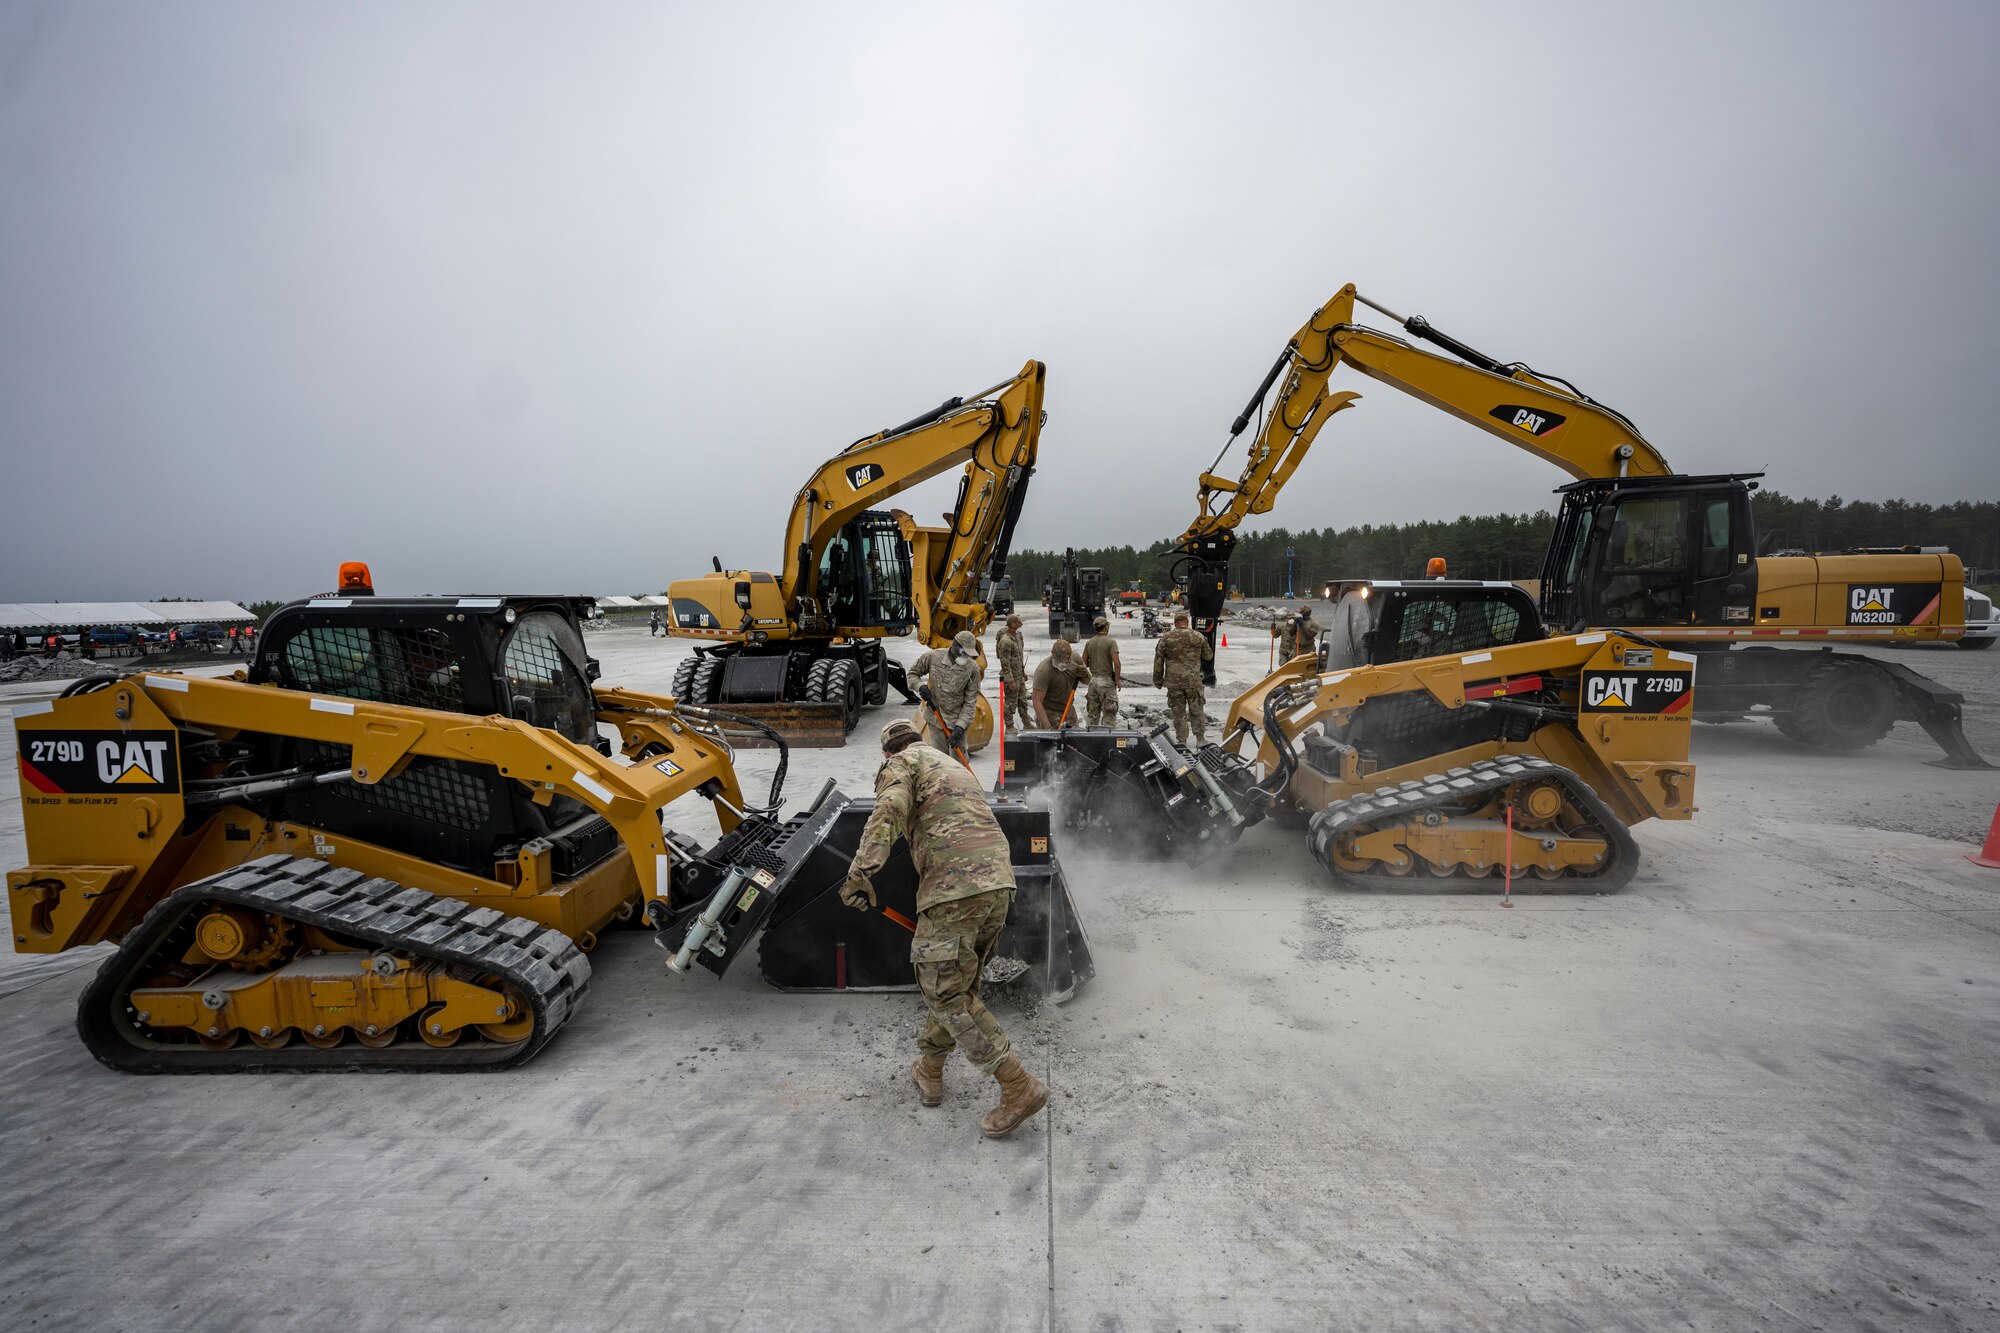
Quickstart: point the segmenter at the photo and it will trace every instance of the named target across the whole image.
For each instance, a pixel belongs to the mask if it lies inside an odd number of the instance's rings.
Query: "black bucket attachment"
[[[669,915],[656,905],[654,926],[677,971],[695,961],[720,976],[761,931],[760,966],[765,978],[780,989],[805,991],[914,989],[909,943],[915,928],[917,877],[906,846],[900,842],[873,881],[879,907],[865,913],[846,907],[837,896],[874,803],[827,792],[807,811],[782,822],[749,819],[680,873],[675,897],[687,905]],[[1060,1004],[1095,974],[1089,944],[1052,846],[1049,811],[1043,804],[1009,796],[988,797],[1009,843],[1017,890],[992,972],[1026,973],[1034,991]]]
[[[1946,757],[1925,762],[1929,765],[1946,769],[1975,771],[1990,770],[1995,767],[1979,754],[1963,731],[1963,696],[1899,663],[1877,663],[1878,667],[1889,673],[1897,684],[1902,704],[1901,716],[1917,721],[1940,747]]]
[[[1096,728],[1022,732],[1008,737],[1003,789],[1009,797],[1037,797],[1053,810],[1058,827],[1114,854],[1135,858],[1177,856],[1199,863],[1236,840],[1242,830],[1261,820],[1268,806],[1251,788],[1253,773],[1241,760],[1211,744],[1195,752],[1177,746],[1164,726],[1150,733]]]

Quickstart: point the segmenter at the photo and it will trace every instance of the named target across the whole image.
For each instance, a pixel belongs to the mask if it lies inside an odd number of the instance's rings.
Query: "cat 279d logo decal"
[[[1691,703],[1692,675],[1688,672],[1631,670],[1615,671],[1585,671],[1583,678],[1582,711],[1641,715],[1683,714]]]
[[[857,491],[882,478],[885,471],[881,464],[865,463],[848,468],[845,474],[851,488]]]
[[[1847,624],[1897,626],[1931,623],[1937,617],[1941,593],[1941,583],[1927,583],[1880,585],[1848,585]]]
[[[1565,424],[1566,417],[1560,414],[1513,405],[1503,404],[1492,409],[1488,415],[1537,437],[1545,436],[1552,433]]]
[[[17,733],[23,786],[47,795],[136,793],[179,790],[176,732],[170,731],[99,732],[22,730]]]

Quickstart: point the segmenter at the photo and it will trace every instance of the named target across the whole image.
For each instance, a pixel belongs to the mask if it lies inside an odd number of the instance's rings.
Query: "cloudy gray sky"
[[[2000,418],[2000,8],[1984,4],[962,6],[7,4],[0,27],[0,599],[296,595],[327,587],[339,559],[368,558],[384,591],[653,591],[708,558],[771,567],[790,495],[813,464],[854,438],[1008,375],[1030,356],[1049,363],[1049,422],[1020,545],[1144,543],[1186,525],[1197,474],[1284,339],[1344,282],[1498,355],[1562,374],[1631,416],[1683,471],[1764,467],[1787,493],[1942,500],[2000,496],[1993,423]],[[1299,528],[1542,507],[1557,472],[1456,421],[1355,376],[1366,401],[1331,424],[1271,518]],[[950,490],[936,481],[910,507],[933,519]]]

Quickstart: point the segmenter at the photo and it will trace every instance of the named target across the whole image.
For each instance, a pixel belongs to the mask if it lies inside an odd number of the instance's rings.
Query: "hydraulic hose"
[[[1283,794],[1297,768],[1297,759],[1292,750],[1291,739],[1284,730],[1279,710],[1291,702],[1290,687],[1280,686],[1267,693],[1263,706],[1263,716],[1266,739],[1271,740],[1278,759],[1278,772],[1252,788],[1269,801]]]
[[[778,750],[778,761],[771,780],[768,803],[753,812],[776,818],[788,767],[789,747],[783,736],[777,730],[762,722],[750,717],[705,706],[682,704],[679,711],[699,720],[710,721],[759,733]]]

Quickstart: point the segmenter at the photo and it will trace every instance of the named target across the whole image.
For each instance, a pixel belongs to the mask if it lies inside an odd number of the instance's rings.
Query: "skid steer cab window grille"
[[[466,832],[478,831],[493,817],[492,798],[479,769],[450,760],[417,757],[398,776],[367,786],[351,783],[334,783],[323,795]],[[319,768],[342,768],[352,765],[350,746],[302,741],[301,756],[306,764]]]
[[[594,744],[597,733],[594,698],[585,673],[586,653],[579,634],[567,620],[551,612],[533,612],[522,617],[508,635],[502,656],[514,717],[586,745]]]
[[[1521,641],[1522,618],[1517,608],[1504,602],[1475,599],[1419,599],[1403,606],[1393,657],[1383,657],[1383,661],[1401,661],[1477,650]]]
[[[283,660],[288,686],[305,691],[412,707],[464,712],[464,696],[458,655],[448,637],[437,629],[418,627],[308,626],[284,645]]]

